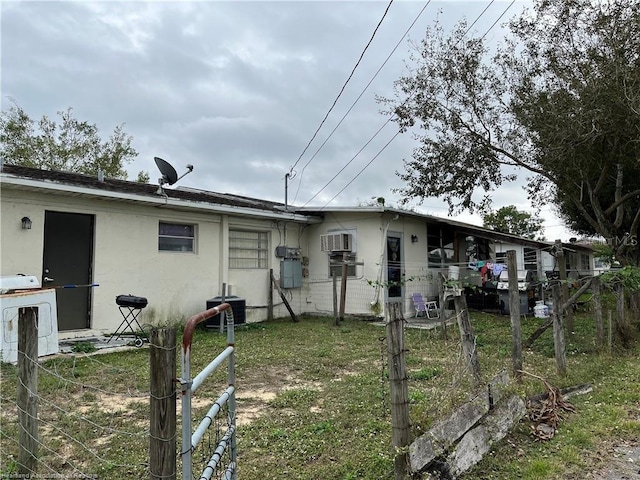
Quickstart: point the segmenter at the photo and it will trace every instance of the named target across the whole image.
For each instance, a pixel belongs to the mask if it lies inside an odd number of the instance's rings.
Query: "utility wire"
[[[417,21],[431,1],[429,0],[425,5],[405,32],[382,65],[371,80],[327,138],[318,149],[313,156],[305,165],[302,170],[301,177],[309,163],[313,160],[320,150],[330,138],[365,92],[380,71],[384,66]],[[345,168],[352,163],[363,150],[380,132],[385,126],[393,120],[394,116],[390,116],[377,131],[356,154],[355,156],[351,158],[335,176],[328,182],[310,199],[303,206],[307,205],[323,191],[328,185],[332,183]],[[467,29],[461,38],[463,38],[479,20],[493,3],[496,0],[492,0]],[[295,202],[302,183],[300,179],[293,203]],[[402,103],[405,104],[412,98],[412,95]],[[498,20],[505,14],[505,10]],[[495,26],[497,20],[491,27]],[[459,39],[454,46],[460,41]]]
[[[312,156],[307,162],[302,169],[295,197],[292,203],[296,202],[302,183],[302,177],[306,168],[314,159],[340,126],[358,102],[366,92],[377,76],[390,59],[405,38],[413,27],[432,0],[428,0],[410,25],[391,51],[387,57],[368,83],[343,116],[334,128]],[[305,205],[307,204],[321,192],[319,191]],[[364,145],[366,146],[372,140],[372,139]]]
[[[301,207],[303,208],[311,202],[315,198],[346,169],[357,157],[375,138],[387,124],[391,121],[392,117],[390,117],[374,134],[354,156],[334,175],[334,177],[312,197]]]
[[[366,170],[373,162],[388,146],[398,135],[400,132],[399,130],[366,165],[363,169],[358,172],[355,177],[351,180],[335,195],[324,205],[319,209],[322,210],[325,208]],[[512,6],[516,2],[513,0],[510,3],[498,18],[487,30],[480,39],[484,39],[488,33],[489,33]],[[312,200],[314,198],[330,184],[346,167],[348,165],[355,160],[355,159],[364,148],[364,146],[339,172],[312,197]],[[494,2],[496,0],[492,0],[479,15],[476,19],[467,29],[456,44],[463,38],[484,14],[487,10]],[[365,147],[377,136],[384,126],[392,120],[394,116],[391,116],[366,143]],[[407,103],[412,97],[412,94],[404,103]],[[311,200],[304,204],[305,207]]]
[[[382,17],[375,28],[373,33],[368,43],[367,43],[351,73],[343,85],[339,93],[323,119],[311,138],[298,158],[290,169],[290,175],[315,138],[330,114],[355,72],[368,48],[371,44],[377,32],[388,12],[394,0],[390,0]]]
[[[400,133],[401,133],[399,129],[394,135],[378,152],[350,181],[337,193],[323,206],[319,209],[321,211],[338,196],[358,178],[378,157],[392,142]]]

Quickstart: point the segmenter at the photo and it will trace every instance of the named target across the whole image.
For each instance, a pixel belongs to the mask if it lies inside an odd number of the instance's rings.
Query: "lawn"
[[[244,480],[281,478],[302,479],[390,479],[393,471],[388,385],[384,366],[386,361],[385,328],[352,318],[337,327],[327,318],[303,317],[298,324],[285,319],[239,327],[236,334],[237,357],[238,445],[239,478]],[[42,452],[40,471],[97,475],[100,480],[147,477],[149,358],[147,348],[109,354],[64,356],[42,362],[39,381]],[[612,442],[640,437],[640,348],[622,352],[614,345],[614,354],[595,351],[593,322],[587,312],[576,318],[576,333],[567,339],[567,377],[556,377],[551,332],[547,331],[524,355],[524,369],[560,387],[592,382],[594,392],[571,399],[578,412],[566,416],[555,438],[548,442],[534,442],[526,419],[476,468],[465,475],[464,479],[511,478],[535,479],[580,478],[603,463]],[[434,421],[471,397],[471,384],[461,359],[457,328],[450,327],[448,340],[442,340],[436,331],[405,329],[413,437],[425,432]],[[472,313],[483,377],[487,379],[504,368],[511,369],[509,317]],[[0,471],[4,476],[15,471],[17,440],[15,395],[17,378],[15,366],[2,364],[2,421],[0,439]],[[226,337],[213,331],[197,330],[192,346],[193,372],[201,370],[226,344]],[[224,375],[221,371],[198,391],[193,402],[202,415],[223,390]],[[511,385],[524,396],[545,391],[541,381],[527,377],[521,385]],[[523,322],[524,338],[542,321],[531,318]]]

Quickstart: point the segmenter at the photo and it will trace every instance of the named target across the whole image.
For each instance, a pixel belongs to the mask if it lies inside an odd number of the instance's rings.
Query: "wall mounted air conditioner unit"
[[[336,234],[328,234],[320,236],[321,250],[327,252],[345,251],[349,252],[352,251],[352,238],[351,234],[343,233],[338,233]]]

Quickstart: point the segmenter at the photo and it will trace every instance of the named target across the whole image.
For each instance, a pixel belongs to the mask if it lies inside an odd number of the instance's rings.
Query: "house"
[[[438,298],[441,274],[449,275],[455,268],[465,283],[480,286],[489,279],[477,266],[479,262],[501,263],[509,248],[517,251],[518,269],[532,271],[540,279],[546,270],[554,270],[553,244],[496,232],[457,221],[379,205],[367,207],[293,208],[277,203],[235,195],[185,188],[159,188],[155,185],[4,165],[0,174],[1,191],[1,275],[30,274],[40,278],[43,287],[57,287],[58,328],[62,336],[82,336],[115,331],[122,319],[114,298],[124,293],[148,298],[148,305],[141,313],[141,321],[163,323],[186,318],[205,309],[208,300],[223,293],[245,300],[247,323],[267,319],[272,296],[271,273],[277,278],[292,309],[298,313],[333,314],[335,290],[339,290],[343,267],[346,271],[346,314],[380,316],[387,301],[401,301],[406,312],[412,312],[411,293],[420,292],[427,297]],[[591,251],[576,245],[568,245],[577,256],[567,256],[567,261],[576,262],[580,276],[594,269]],[[272,303],[274,316],[287,316],[286,306],[278,298]],[[29,219],[29,228],[23,228],[23,219]],[[75,284],[78,288],[59,288]]]
[[[87,335],[115,331],[123,320],[114,299],[120,294],[130,294],[147,298],[148,305],[141,314],[144,321],[165,322],[188,317],[205,309],[207,299],[221,295],[223,284],[229,287],[226,293],[245,299],[247,322],[266,319],[270,269],[280,266],[273,248],[286,242],[295,247],[306,227],[322,220],[317,217],[284,211],[280,204],[238,196],[185,189],[165,189],[159,192],[158,186],[110,179],[100,179],[84,175],[4,165],[0,174],[1,192],[1,275],[31,274],[41,278],[42,287],[98,284],[98,287],[57,288],[58,328],[62,335]],[[275,305],[275,315],[287,315],[283,305]],[[29,229],[22,229],[22,218],[30,219]]]
[[[347,234],[351,240],[348,252],[347,311],[352,314],[376,315],[382,312],[385,301],[400,301],[405,312],[414,312],[410,294],[420,291],[427,299],[438,300],[441,286],[440,275],[447,277],[455,270],[464,284],[482,287],[489,281],[498,279],[482,273],[481,264],[505,264],[507,250],[515,250],[518,270],[528,272],[532,281],[544,279],[548,271],[557,270],[554,253],[554,243],[537,241],[497,232],[451,219],[377,205],[364,207],[326,207],[321,210],[310,208],[295,210],[323,216],[323,222],[309,225],[307,253],[309,257],[308,277],[309,295],[307,302],[313,312],[332,312],[332,275],[339,274],[338,267],[346,253],[339,246],[332,251],[322,252],[322,238],[328,235]],[[591,250],[572,244],[564,244],[568,272],[575,277],[593,274],[593,256]]]

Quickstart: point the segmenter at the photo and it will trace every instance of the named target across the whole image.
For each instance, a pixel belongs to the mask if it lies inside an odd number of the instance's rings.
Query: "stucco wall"
[[[94,215],[93,282],[100,285],[92,289],[92,310],[91,329],[108,332],[115,330],[123,319],[114,300],[117,295],[129,294],[147,297],[149,305],[142,311],[141,320],[161,323],[182,320],[205,309],[207,299],[220,295],[223,282],[233,286],[232,294],[245,298],[247,306],[247,322],[266,319],[269,286],[268,279],[269,269],[243,270],[228,270],[228,252],[227,229],[231,226],[269,232],[269,266],[278,272],[279,261],[274,254],[274,248],[279,240],[278,226],[268,219],[249,220],[217,214],[174,210],[163,207],[145,206],[130,202],[100,200],[3,188],[1,207],[1,257],[0,274],[4,276],[19,273],[32,274],[41,279],[43,263],[44,219],[46,210]],[[195,224],[196,228],[196,253],[158,251],[158,221]],[[20,219],[28,215],[33,222],[31,230],[21,230]],[[299,305],[301,289],[293,289],[289,294]],[[273,313],[277,316],[287,315],[283,305],[277,305]]]
[[[329,212],[322,224],[310,226],[308,235],[309,277],[310,290],[306,301],[307,311],[332,314],[333,310],[333,284],[329,274],[328,253],[320,251],[320,236],[324,234],[345,231],[355,234],[355,247],[357,254],[357,261],[364,264],[356,268],[356,276],[347,278],[346,314],[369,315],[377,315],[384,312],[375,308],[376,303],[382,309],[387,300],[386,295],[387,274],[386,267],[386,239],[388,235],[401,237],[403,262],[402,266],[407,280],[402,291],[404,311],[412,315],[413,309],[410,297],[415,290],[427,295],[436,291],[432,281],[433,277],[426,264],[427,253],[426,230],[426,223],[418,218],[398,216],[388,213],[364,212]],[[412,235],[416,236],[417,241],[412,243],[411,239]],[[340,278],[336,284],[339,292],[340,288]]]

